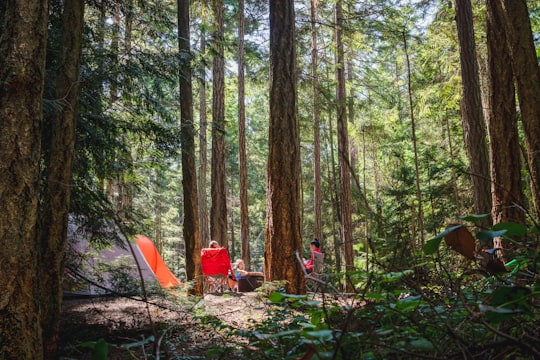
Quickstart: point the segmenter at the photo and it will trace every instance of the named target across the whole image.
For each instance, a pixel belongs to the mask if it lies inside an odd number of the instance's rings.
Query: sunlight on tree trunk
[[[244,0],[239,0],[238,5],[238,130],[239,152],[240,195],[240,230],[241,256],[244,261],[246,270],[249,271],[251,267],[250,242],[249,231],[248,194],[248,185],[246,150],[246,127],[245,104],[245,85],[244,66],[245,68],[244,55]]]
[[[200,61],[198,77],[199,81],[199,161],[198,186],[199,223],[201,243],[201,247],[207,247],[210,241],[209,237],[208,218],[207,195],[207,114],[206,108],[207,104],[206,95],[206,68],[205,61]],[[202,28],[200,38],[200,52],[203,59],[206,54],[206,31]],[[201,5],[206,7],[206,4]]]
[[[183,61],[180,68],[180,87],[181,139],[182,153],[181,151],[182,171],[183,205],[184,212],[183,227],[183,233],[185,245],[185,267],[188,280],[195,280],[195,285],[190,291],[194,294],[199,295],[203,294],[203,286],[201,262],[201,244],[199,231],[197,181],[195,158],[193,108],[190,39],[190,9],[190,0],[178,0],[178,35],[180,59]]]
[[[534,219],[540,219],[540,73],[526,0],[504,0],[499,3],[503,24],[509,47],[516,84],[527,152],[527,163],[530,174],[531,192],[535,210]]]
[[[489,178],[489,172],[488,151],[486,142],[487,134],[482,108],[481,94],[474,35],[473,18],[470,0],[455,0],[455,6],[457,31],[460,48],[460,57],[462,88],[463,94],[460,104],[461,108],[463,135],[468,156],[474,197],[475,213],[480,214],[489,213],[491,208],[491,194]],[[491,221],[487,218],[480,223],[487,227]]]
[[[227,231],[227,193],[226,189],[225,148],[225,93],[224,88],[225,84],[224,77],[224,37],[223,0],[212,0],[213,24],[212,49],[213,57],[213,64],[212,121],[211,194],[212,200],[210,214],[210,228],[212,240],[218,241],[222,247],[228,248]]]
[[[311,0],[310,16],[311,26],[311,54],[313,101],[313,111],[312,115],[313,121],[313,134],[314,138],[313,149],[313,159],[314,193],[313,197],[314,209],[314,229],[313,234],[315,238],[322,240],[322,215],[321,180],[321,150],[319,108],[319,94],[318,71],[318,56],[317,33],[317,25],[319,0]]]
[[[305,292],[301,266],[295,259],[295,251],[301,251],[300,206],[300,146],[299,131],[296,115],[296,69],[294,0],[283,1],[270,0],[270,110],[269,147],[267,171],[267,205],[265,255],[265,280],[287,280],[285,287],[287,292],[296,294]]]
[[[341,213],[340,232],[343,245],[346,271],[354,271],[354,261],[351,212],[351,192],[350,188],[351,178],[350,174],[351,170],[350,166],[349,145],[347,125],[346,102],[345,74],[344,71],[344,55],[342,37],[342,26],[343,18],[341,4],[342,1],[338,0],[335,6],[336,36],[336,62],[337,92],[336,97],[337,101],[338,125],[338,155],[340,174],[341,198]],[[347,280],[345,291],[353,293],[354,289],[352,282]]]
[[[516,115],[515,90],[513,80],[513,75],[510,65],[510,59],[501,17],[495,0],[487,0],[487,34],[488,56],[489,110],[488,131],[489,135],[493,209],[492,210],[493,224],[509,221],[524,223],[525,215],[519,206],[523,206],[523,195],[521,185],[521,177],[520,154]],[[504,244],[497,238],[493,246],[502,248]]]

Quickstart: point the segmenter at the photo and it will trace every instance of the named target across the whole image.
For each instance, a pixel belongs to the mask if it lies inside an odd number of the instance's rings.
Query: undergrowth
[[[480,249],[476,258],[465,260],[455,256],[440,243],[454,230],[447,230],[426,242],[423,254],[417,254],[410,269],[396,269],[387,272],[383,266],[373,266],[368,273],[362,270],[344,274],[335,274],[324,279],[336,285],[350,277],[355,279],[355,294],[343,294],[332,291],[303,295],[286,294],[281,287],[269,292],[267,287],[259,294],[265,301],[265,315],[262,321],[253,321],[241,328],[225,323],[217,316],[210,316],[200,309],[193,313],[193,321],[190,327],[173,326],[162,332],[161,347],[157,352],[145,352],[146,358],[189,359],[200,358],[297,359],[525,359],[540,358],[540,324],[539,319],[540,292],[537,227],[526,228],[513,224],[499,224],[495,229],[478,232],[475,237]],[[497,256],[497,251],[486,246],[496,235],[516,245],[502,256]],[[492,260],[502,261],[504,268],[496,271],[483,265]],[[213,334],[199,341],[189,334],[195,332]],[[193,349],[198,346],[198,351],[185,352],[187,344]]]

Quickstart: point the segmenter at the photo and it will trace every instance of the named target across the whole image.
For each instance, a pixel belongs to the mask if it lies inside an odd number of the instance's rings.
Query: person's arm
[[[243,276],[249,275],[248,274],[248,272],[244,270],[238,269],[237,268],[236,272]]]
[[[311,257],[308,261],[304,263],[305,268],[308,269],[312,269],[314,264],[313,257]]]

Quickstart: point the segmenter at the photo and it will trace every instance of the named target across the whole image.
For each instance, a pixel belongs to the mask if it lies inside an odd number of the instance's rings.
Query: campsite
[[[247,356],[247,341],[239,337],[234,340],[228,332],[234,329],[248,329],[253,320],[263,319],[266,304],[256,292],[241,294],[216,295],[210,294],[196,302],[189,303],[184,300],[168,300],[158,297],[152,297],[147,301],[158,305],[150,305],[150,315],[146,303],[121,297],[89,298],[77,298],[67,299],[64,304],[61,338],[63,351],[61,355],[65,359],[90,359],[98,342],[102,339],[107,345],[107,356],[101,358],[114,360],[154,358],[155,344],[153,326],[159,330],[159,335],[163,335],[166,329],[166,341],[161,341],[161,359],[186,358],[232,358],[241,359]],[[195,316],[197,308],[204,308],[208,317],[216,317],[213,321],[203,321]],[[216,328],[218,324],[221,328],[230,327],[229,331],[221,331]],[[244,348],[244,351],[238,351],[235,347]],[[174,348],[170,345],[174,340]]]
[[[376,360],[443,359],[540,360],[540,6],[538,0],[41,0],[0,0],[0,360],[212,359],[291,360],[355,359]]]

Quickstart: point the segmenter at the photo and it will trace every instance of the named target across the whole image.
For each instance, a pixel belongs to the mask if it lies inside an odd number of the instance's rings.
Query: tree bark
[[[522,0],[503,0],[498,3],[501,7],[501,14],[510,52],[513,73],[515,78],[527,152],[527,160],[531,181],[531,191],[535,209],[535,219],[540,218],[540,74],[527,6],[526,1]]]
[[[212,152],[211,193],[212,201],[210,215],[210,229],[212,239],[217,241],[224,247],[228,248],[227,235],[227,201],[226,180],[225,157],[225,121],[224,76],[224,35],[223,0],[212,0],[214,19],[212,48],[213,52],[213,73],[212,114],[213,118],[212,129]]]
[[[321,185],[321,149],[320,132],[319,105],[318,62],[317,27],[319,0],[311,0],[311,30],[312,40],[311,51],[312,73],[313,101],[313,128],[314,142],[313,146],[314,186],[314,237],[318,239],[322,239],[322,208]]]
[[[342,39],[342,27],[343,17],[342,13],[341,0],[338,0],[335,5],[336,39],[336,49],[337,47],[336,62],[337,92],[336,95],[337,104],[338,148],[338,160],[340,172],[341,204],[341,214],[340,231],[343,244],[344,263],[347,271],[354,271],[354,258],[352,228],[351,203],[351,191],[350,186],[351,182],[348,131],[346,104],[345,69],[343,44]],[[355,291],[350,281],[347,281],[345,291],[350,292]]]
[[[186,272],[188,280],[195,280],[195,286],[189,291],[194,295],[203,295],[203,283],[201,261],[201,246],[199,230],[198,213],[197,175],[196,174],[193,111],[190,36],[190,18],[189,14],[190,6],[190,0],[178,0],[178,30],[180,59],[182,59],[180,79],[180,92],[182,167],[183,207],[184,212],[183,233],[186,248],[185,252]]]
[[[338,166],[336,166],[334,136],[334,128],[332,119],[334,118],[332,110],[334,109],[328,106],[328,134],[329,142],[330,164],[328,167],[328,179],[331,179],[331,188],[335,190],[331,192],[332,216],[333,221],[331,221],[333,238],[333,245],[336,268],[339,273],[343,270],[342,257],[343,250],[342,247],[341,236],[336,235],[340,232],[336,228],[336,220],[341,225],[341,210],[339,206],[340,202],[340,193],[338,190],[339,184],[337,170]]]
[[[416,195],[418,218],[417,222],[418,224],[418,230],[420,241],[420,249],[423,249],[424,245],[424,221],[423,200],[420,182],[420,177],[418,159],[418,151],[416,131],[416,123],[414,113],[414,106],[411,79],[412,75],[409,54],[406,33],[402,33],[407,70],[407,84],[409,107],[411,123],[411,130],[413,146],[415,173]],[[413,251],[417,252],[415,240],[416,235],[413,231]]]
[[[266,236],[265,249],[265,275],[267,280],[286,280],[285,290],[290,293],[301,293],[305,291],[301,266],[295,259],[295,251],[301,251],[301,231],[299,211],[300,199],[300,147],[299,130],[296,115],[296,75],[295,25],[294,0],[270,0],[270,108],[269,149],[267,171],[267,213],[265,229]]]
[[[63,283],[68,221],[71,194],[72,162],[74,154],[76,121],[77,117],[80,92],[79,78],[83,39],[84,15],[84,0],[74,0],[64,3],[62,19],[62,37],[59,64],[56,80],[56,98],[61,104],[61,108],[53,112],[48,125],[51,136],[45,139],[42,147],[47,148],[45,159],[43,200],[41,205],[39,237],[41,246],[40,267],[48,270],[41,273],[39,283],[41,288],[40,292],[42,299],[41,320],[45,358],[56,358],[58,349],[59,325],[63,293]]]
[[[249,271],[251,266],[249,227],[248,196],[248,185],[246,147],[245,87],[245,82],[244,69],[245,65],[244,58],[244,0],[239,0],[238,5],[238,130],[239,152],[240,197],[240,230],[241,256],[244,261],[246,270]]]
[[[516,205],[523,206],[523,195],[521,186],[519,141],[516,115],[515,92],[512,69],[510,65],[510,58],[501,16],[496,3],[499,0],[487,0],[487,32],[488,66],[489,110],[488,131],[490,142],[490,154],[492,189],[492,200],[493,204],[492,215],[494,224],[505,221],[511,221],[523,224],[525,218],[524,212]],[[494,247],[502,247],[503,243],[495,243]]]
[[[199,223],[201,243],[201,247],[207,247],[209,243],[208,217],[207,196],[207,147],[207,117],[206,108],[207,104],[206,95],[206,68],[205,61],[201,61],[199,69],[199,101],[200,105],[199,110],[199,178],[198,186],[199,204]],[[203,29],[201,32],[200,49],[201,56],[204,57],[206,52],[206,33]]]
[[[0,262],[2,266],[0,278],[0,354],[6,359],[29,359],[38,360],[43,358],[43,348],[40,313],[39,277],[44,270],[38,268],[39,245],[36,241],[37,232],[39,189],[38,180],[41,143],[42,116],[42,102],[44,85],[48,14],[48,1],[18,0],[4,0],[0,16],[3,28],[0,37],[0,217],[0,236],[2,243],[0,250]]]
[[[489,176],[489,159],[486,141],[487,133],[482,109],[481,92],[475,44],[472,11],[470,0],[456,0],[455,5],[458,40],[460,48],[460,59],[463,96],[461,102],[462,127],[469,163],[474,197],[475,213],[480,214],[490,213],[491,208],[491,194]],[[490,223],[488,218],[481,224],[487,227]]]

